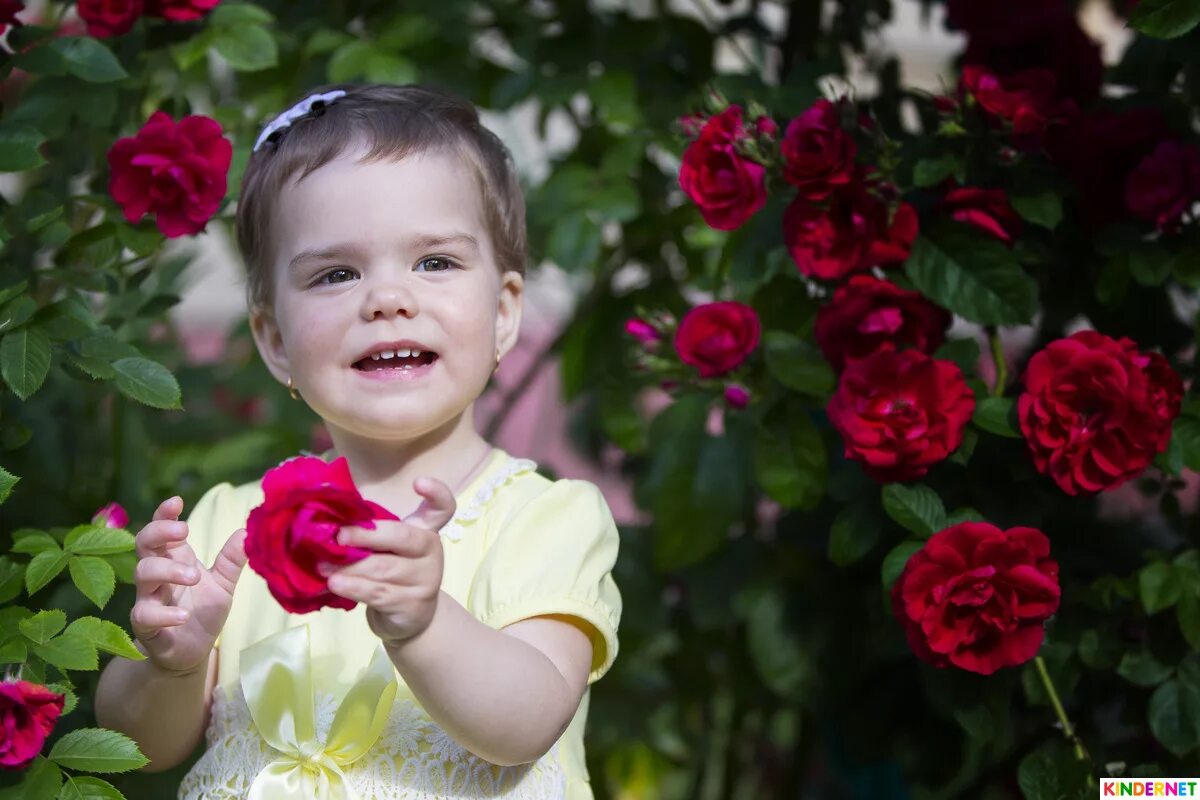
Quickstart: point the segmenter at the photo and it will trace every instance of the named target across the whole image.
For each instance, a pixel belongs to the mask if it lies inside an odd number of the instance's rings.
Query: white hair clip
[[[311,95],[279,115],[269,124],[263,130],[254,146],[253,151],[257,152],[266,140],[278,131],[286,129],[295,121],[309,114],[316,107],[322,107],[331,103],[338,98],[347,94],[345,90],[334,90],[326,93]]]

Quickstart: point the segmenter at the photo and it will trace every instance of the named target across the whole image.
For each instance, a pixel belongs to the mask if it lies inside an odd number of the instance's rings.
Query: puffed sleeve
[[[512,514],[494,535],[473,583],[468,604],[470,611],[485,624],[497,629],[521,620],[547,614],[569,615],[583,622],[592,642],[593,658],[588,680],[589,686],[605,674],[615,660],[618,650],[617,631],[623,603],[612,574],[619,547],[619,532],[599,487],[585,480],[560,479]]]
[[[232,485],[226,482],[212,487],[203,494],[186,517],[188,528],[187,541],[204,567],[211,568],[215,559],[228,537],[237,529],[244,526],[244,521],[240,522],[233,521],[230,511],[232,505],[229,501]],[[213,646],[218,646],[220,642],[219,634]]]

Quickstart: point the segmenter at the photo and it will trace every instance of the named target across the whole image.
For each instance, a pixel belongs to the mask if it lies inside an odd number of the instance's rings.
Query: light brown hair
[[[292,123],[280,136],[273,137],[252,153],[243,176],[236,216],[237,242],[247,268],[247,298],[251,308],[271,312],[273,301],[272,265],[277,256],[276,215],[278,199],[294,175],[299,181],[360,143],[368,150],[358,163],[398,161],[413,153],[450,152],[471,168],[481,193],[481,204],[500,272],[515,271],[524,276],[527,252],[524,200],[512,156],[498,137],[482,125],[475,107],[466,101],[432,88],[419,86],[334,84],[312,89],[303,97],[340,89],[347,92],[318,111]]]

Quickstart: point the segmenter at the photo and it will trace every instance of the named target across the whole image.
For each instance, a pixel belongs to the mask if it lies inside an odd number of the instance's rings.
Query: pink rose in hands
[[[350,610],[356,602],[332,593],[318,568],[323,563],[340,566],[356,562],[371,554],[371,550],[340,545],[336,538],[343,525],[374,529],[373,519],[399,520],[390,511],[362,497],[354,484],[344,456],[328,463],[317,457],[300,457],[291,459],[268,471],[263,479],[264,502],[249,513],[245,546],[249,566],[265,579],[272,594],[284,609],[292,613],[305,613],[329,606]]]
[[[64,707],[64,695],[53,692],[44,686],[26,681],[0,681],[0,741],[0,767],[10,769],[20,769],[29,765],[41,751],[45,740],[52,731]]]

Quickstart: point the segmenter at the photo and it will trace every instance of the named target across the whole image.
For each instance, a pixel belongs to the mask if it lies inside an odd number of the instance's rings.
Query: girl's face
[[[416,438],[455,421],[483,391],[494,368],[497,346],[502,354],[514,345],[519,329],[523,281],[517,272],[498,273],[475,179],[459,159],[440,153],[413,154],[398,162],[356,163],[363,150],[346,153],[288,188],[279,198],[277,258],[273,268],[274,315],[252,314],[251,323],[255,341],[270,371],[284,384],[289,376],[304,399],[331,427],[361,438],[400,441]],[[435,353],[437,357],[374,359],[371,355],[394,350],[407,339],[413,348]],[[403,365],[419,363],[411,372]]]

